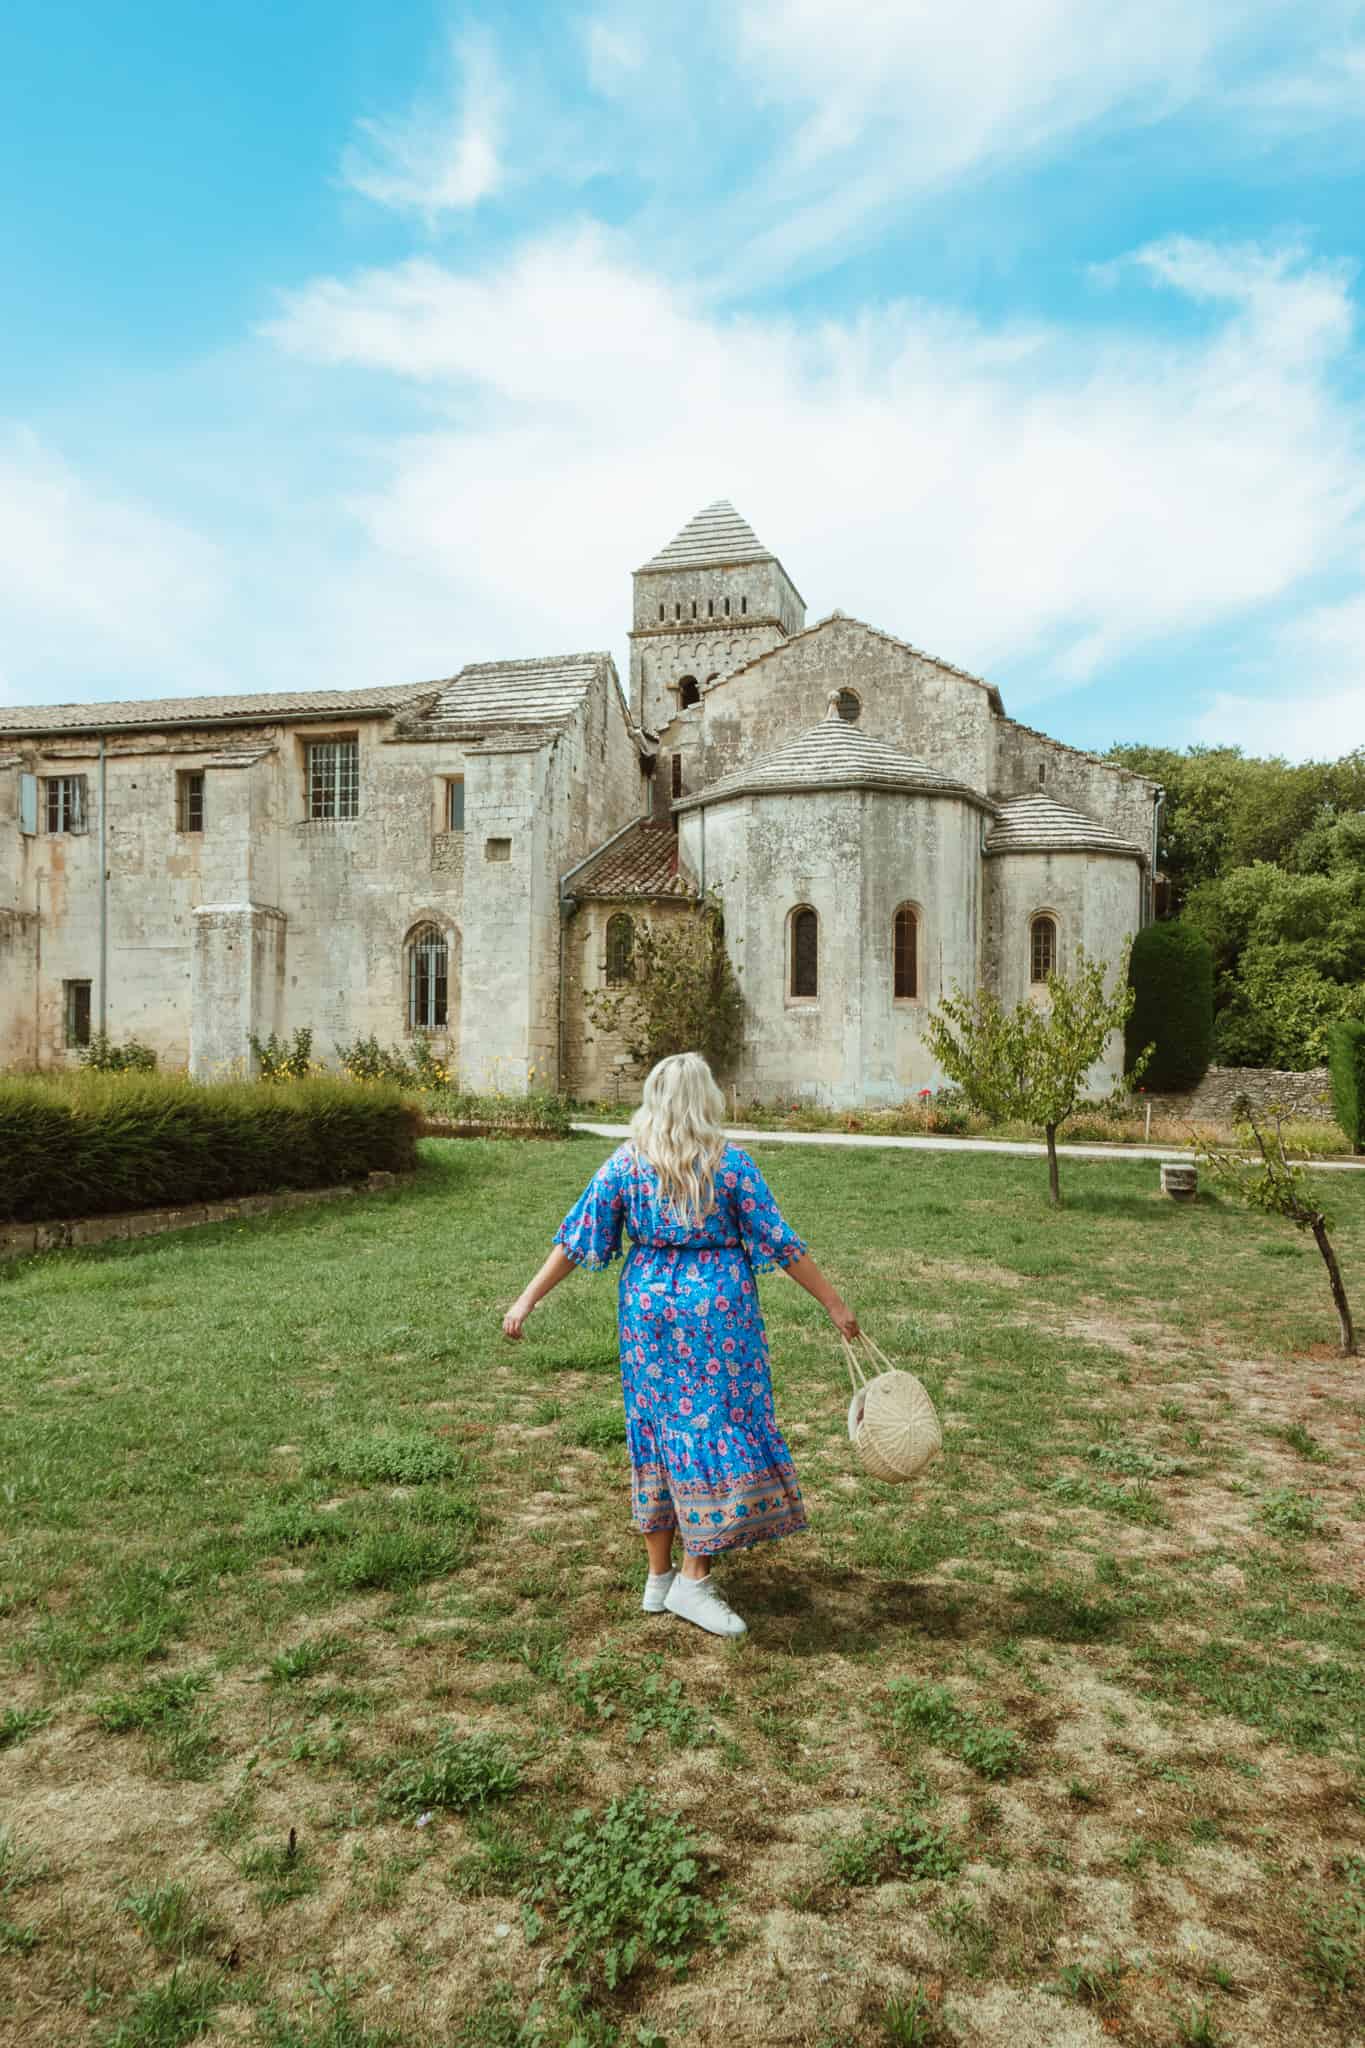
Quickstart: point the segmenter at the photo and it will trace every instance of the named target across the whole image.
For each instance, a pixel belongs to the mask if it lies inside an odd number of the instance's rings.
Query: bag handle
[[[865,1356],[876,1368],[878,1374],[894,1370],[892,1362],[866,1331],[860,1331],[857,1340],[851,1340],[841,1332],[840,1340],[855,1395],[868,1384],[867,1374],[858,1348],[860,1345]]]

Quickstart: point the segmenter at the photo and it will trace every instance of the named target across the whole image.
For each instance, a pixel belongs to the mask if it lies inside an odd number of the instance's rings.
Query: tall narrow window
[[[45,783],[46,830],[50,833],[77,833],[86,830],[86,777],[82,775],[48,778]]]
[[[687,708],[696,704],[699,700],[701,692],[697,679],[689,674],[681,679],[679,685],[679,703],[681,708]]]
[[[697,616],[697,600],[691,600],[691,616],[694,620]]]
[[[659,621],[663,623],[665,616],[665,606],[660,602],[658,613]]]
[[[747,615],[747,596],[742,596],[740,602],[742,615]]]
[[[708,617],[714,617],[714,599],[708,599]]]
[[[634,928],[631,916],[619,912],[609,919],[606,932],[606,980],[609,987],[621,987],[633,979]]]
[[[64,983],[64,1021],[65,1043],[68,1048],[89,1046],[91,1036],[91,995],[92,985],[89,980],[69,980]]]
[[[463,832],[465,828],[465,782],[463,776],[446,778],[446,810],[445,829],[449,832]]]
[[[671,758],[671,795],[673,800],[679,800],[683,794],[683,767],[681,755],[674,753]]]
[[[352,738],[308,743],[307,752],[308,815],[312,820],[348,820],[357,818],[359,785],[358,740]]]
[[[730,617],[731,604],[728,596],[724,601],[724,613],[726,617]]]
[[[1057,927],[1055,919],[1049,915],[1041,915],[1032,919],[1030,927],[1030,981],[1035,984],[1045,983],[1050,975],[1055,972],[1057,961]]]
[[[180,832],[202,833],[204,828],[204,802],[205,776],[202,771],[181,772],[177,778],[177,827]]]
[[[793,999],[818,997],[818,957],[819,945],[817,912],[811,907],[799,907],[790,916],[790,957],[789,990]]]
[[[424,923],[414,929],[407,942],[408,1025],[409,1030],[431,1030],[443,1028],[447,1023],[448,1003],[449,954],[446,935],[433,923]]]
[[[893,922],[893,994],[896,999],[908,1000],[918,997],[918,915],[910,904],[902,904],[895,912]]]

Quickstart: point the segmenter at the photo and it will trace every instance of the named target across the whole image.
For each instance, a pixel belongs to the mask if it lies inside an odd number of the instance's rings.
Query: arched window
[[[893,994],[896,999],[915,999],[918,995],[918,914],[911,904],[902,904],[895,911],[893,921]]]
[[[679,685],[679,703],[681,708],[687,708],[699,702],[701,691],[696,677],[689,675],[681,679]]]
[[[846,722],[857,722],[861,711],[861,699],[853,689],[845,688],[837,692],[836,707],[839,717]]]
[[[1034,984],[1044,984],[1057,967],[1057,925],[1054,917],[1044,914],[1033,917],[1030,924],[1030,981]]]
[[[813,908],[802,906],[792,911],[789,922],[789,993],[793,999],[811,999],[818,997],[819,967],[819,934],[817,913]]]
[[[619,912],[608,920],[606,932],[606,979],[608,987],[621,987],[633,979],[634,926],[631,916]]]
[[[445,934],[433,923],[423,923],[413,929],[406,943],[408,1004],[407,1017],[409,1030],[437,1030],[446,1027],[448,1010],[449,950]]]

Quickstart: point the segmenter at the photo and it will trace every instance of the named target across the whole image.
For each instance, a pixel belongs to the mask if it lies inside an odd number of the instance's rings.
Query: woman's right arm
[[[574,1269],[574,1263],[557,1243],[549,1256],[527,1287],[505,1315],[502,1324],[503,1334],[512,1339],[520,1339],[523,1333],[525,1322],[536,1305]]]

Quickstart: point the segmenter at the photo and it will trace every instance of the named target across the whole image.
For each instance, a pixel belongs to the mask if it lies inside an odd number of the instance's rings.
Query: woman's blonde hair
[[[656,1170],[664,1199],[684,1224],[696,1224],[708,1216],[715,1204],[715,1174],[727,1142],[720,1123],[724,1113],[724,1101],[705,1058],[694,1051],[666,1057],[654,1066],[644,1082],[641,1105],[631,1120],[631,1135],[638,1153]]]

